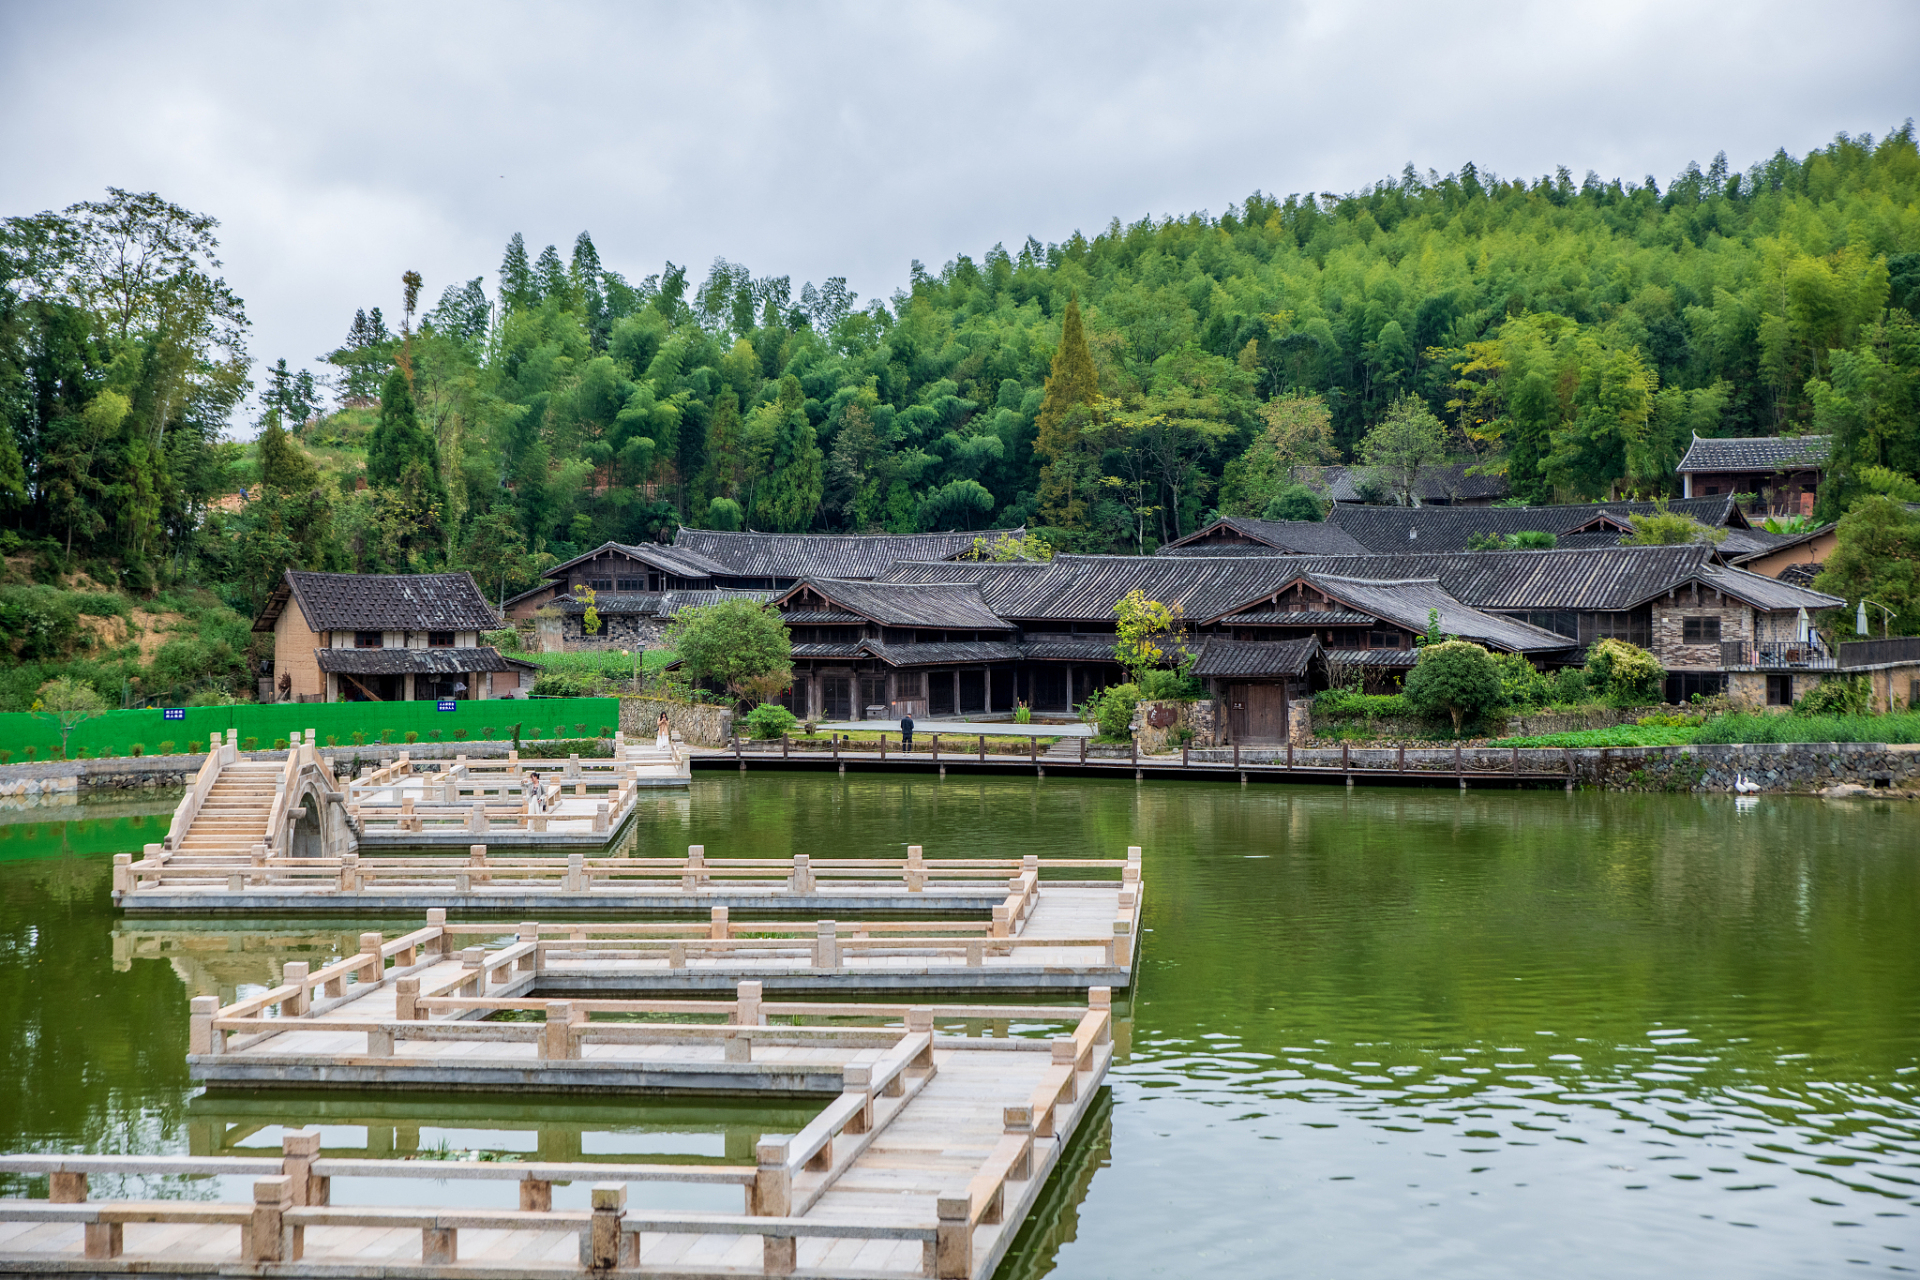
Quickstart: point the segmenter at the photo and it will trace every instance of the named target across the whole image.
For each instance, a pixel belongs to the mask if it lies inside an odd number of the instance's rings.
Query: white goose
[[[1744,773],[1736,773],[1736,778],[1733,784],[1733,790],[1742,795],[1750,795],[1762,791],[1761,787],[1745,777]]]

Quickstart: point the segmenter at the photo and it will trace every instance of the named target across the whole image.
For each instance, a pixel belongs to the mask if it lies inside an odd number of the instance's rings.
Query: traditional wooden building
[[[1824,435],[1701,439],[1696,434],[1676,470],[1682,478],[1687,498],[1753,493],[1757,506],[1775,515],[1811,515],[1828,456],[1830,438]]]
[[[288,570],[253,623],[253,631],[274,634],[271,686],[278,700],[315,702],[510,697],[530,686],[535,667],[481,643],[481,635],[500,623],[469,574],[383,575],[336,574]]]

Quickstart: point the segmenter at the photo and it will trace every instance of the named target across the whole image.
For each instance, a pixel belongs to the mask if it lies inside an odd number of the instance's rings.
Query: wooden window
[[[355,631],[354,636],[354,647],[362,649],[375,649],[383,647],[383,633],[379,631]]]
[[[454,633],[450,631],[429,631],[428,636],[428,648],[454,648]]]
[[[1768,674],[1767,679],[1767,706],[1791,706],[1793,701],[1793,678],[1791,674]]]
[[[1397,649],[1402,648],[1399,633],[1391,631],[1371,631],[1369,635],[1369,647],[1373,649]]]
[[[1691,616],[1683,619],[1683,642],[1689,644],[1701,644],[1718,643],[1721,638],[1721,619],[1716,616]]]
[[[647,588],[645,579],[626,578],[617,580],[617,590],[621,592],[645,592]]]
[[[596,578],[587,581],[586,586],[590,589],[596,591],[613,591],[613,580],[609,578]]]

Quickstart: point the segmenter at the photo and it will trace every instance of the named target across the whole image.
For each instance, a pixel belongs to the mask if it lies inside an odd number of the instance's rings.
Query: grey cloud
[[[305,363],[339,341],[356,306],[398,310],[400,272],[420,269],[431,300],[448,283],[494,272],[507,236],[521,230],[533,250],[590,229],[607,265],[638,279],[670,258],[701,274],[716,255],[801,282],[843,274],[865,298],[891,294],[915,257],[936,268],[955,254],[1199,208],[1218,213],[1250,192],[1345,191],[1413,165],[1447,171],[1468,160],[1505,175],[1573,171],[1661,179],[1724,148],[1735,165],[1823,144],[1838,130],[1884,132],[1913,113],[1920,11],[1908,3],[1841,0],[1815,12],[1782,3],[1197,4],[645,5],[32,5],[0,6],[0,92],[9,162],[0,168],[0,211],[21,214],[95,196],[107,185],[153,190],[222,219],[228,278],[249,304],[255,357]]]

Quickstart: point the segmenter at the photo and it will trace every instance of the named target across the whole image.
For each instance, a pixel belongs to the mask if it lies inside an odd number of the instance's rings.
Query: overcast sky
[[[1920,6],[1909,0],[1830,0],[1820,5],[1689,0],[1453,4],[1279,0],[1246,4],[483,4],[95,4],[0,0],[0,215],[56,209],[114,186],[151,191],[220,219],[226,277],[249,307],[255,360],[309,364],[343,338],[356,306],[400,312],[400,273],[422,271],[427,305],[448,282],[485,274],[490,295],[504,242],[517,229],[533,251],[590,230],[606,265],[637,281],[672,259],[699,281],[717,254],[800,285],[843,274],[864,299],[891,294],[917,257],[934,270],[958,253],[1100,230],[1110,219],[1225,209],[1251,192],[1345,191],[1413,165],[1448,171],[1469,160],[1506,176],[1570,170],[1661,181],[1724,148],[1738,169],[1782,146],[1799,155],[1841,132],[1883,134],[1917,112]]]

